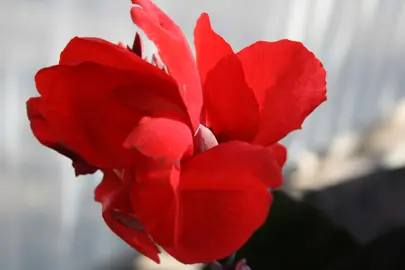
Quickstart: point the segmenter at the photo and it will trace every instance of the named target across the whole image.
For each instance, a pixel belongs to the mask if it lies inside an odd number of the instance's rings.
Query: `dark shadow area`
[[[344,229],[337,226],[320,211],[309,204],[297,201],[277,190],[274,194],[274,202],[268,218],[265,225],[259,229],[243,248],[237,254],[237,258],[246,258],[249,266],[254,270],[261,269],[296,269],[299,267],[305,266],[312,270],[317,269],[325,269],[328,265],[339,263],[347,258],[352,256],[358,252],[359,246],[356,242]]]
[[[401,270],[405,269],[405,225],[400,227],[394,228],[385,233],[382,234],[372,241],[359,251],[359,252],[355,257],[335,266],[327,268],[333,270],[356,270],[361,269],[374,270]]]
[[[252,270],[283,269],[297,269],[304,267],[314,270],[373,269],[405,269],[405,168],[393,170],[380,170],[365,176],[347,181],[342,184],[307,194],[302,202],[296,201],[280,191],[273,192],[275,199],[270,214],[266,223],[237,254],[238,259],[246,258]]]
[[[334,221],[334,223],[346,228],[352,235],[362,243],[368,243],[380,234],[386,232],[395,227],[405,225],[405,168],[391,170],[379,170],[368,175],[354,179],[350,179],[344,183],[321,190],[309,193],[306,195],[304,200],[319,209]]]

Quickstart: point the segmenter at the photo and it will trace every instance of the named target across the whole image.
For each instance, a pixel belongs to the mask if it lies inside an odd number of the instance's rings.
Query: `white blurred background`
[[[37,95],[33,79],[35,72],[45,66],[56,64],[61,50],[73,36],[96,36],[115,42],[121,41],[131,43],[136,29],[129,17],[130,0],[3,0],[0,4],[0,258],[0,270],[51,270],[122,269],[117,266],[108,268],[109,264],[113,265],[120,257],[134,252],[109,231],[102,220],[100,206],[93,201],[93,189],[101,176],[75,178],[69,160],[40,145],[31,133],[25,110],[25,102],[29,97]],[[295,132],[284,141],[290,152],[287,169],[302,168],[294,171],[296,182],[286,183],[290,189],[316,188],[317,184],[313,182],[318,171],[321,156],[342,151],[353,146],[353,137],[365,136],[391,119],[395,108],[405,96],[405,1],[400,0],[211,0],[160,0],[155,2],[181,26],[190,42],[195,22],[201,12],[210,13],[213,27],[237,50],[258,40],[274,40],[285,38],[301,41],[322,60],[328,72],[328,101],[315,111],[306,122],[302,131]],[[405,113],[401,113],[392,130],[402,123]],[[148,43],[146,51],[149,55],[155,49]],[[316,166],[313,172],[307,172],[310,166]],[[298,183],[302,177],[306,179],[302,185]]]

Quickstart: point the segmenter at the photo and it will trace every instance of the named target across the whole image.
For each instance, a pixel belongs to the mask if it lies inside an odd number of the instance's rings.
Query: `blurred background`
[[[290,151],[285,173],[286,177],[285,192],[295,198],[309,201],[351,232],[360,241],[366,242],[388,226],[405,223],[405,200],[399,184],[380,187],[375,182],[371,186],[364,182],[348,189],[336,187],[348,180],[378,171],[398,169],[405,165],[405,107],[403,101],[405,94],[405,1],[400,0],[206,0],[160,0],[155,2],[181,26],[190,42],[196,20],[202,11],[210,14],[214,29],[238,50],[258,40],[275,40],[285,38],[301,41],[321,59],[328,72],[328,100],[308,118],[301,131],[294,132],[283,141]],[[0,270],[54,270],[135,269],[135,252],[110,232],[102,220],[100,206],[93,201],[93,189],[100,179],[100,175],[75,178],[69,160],[40,145],[32,135],[26,115],[25,102],[29,97],[37,95],[33,79],[37,69],[57,63],[60,52],[73,36],[95,36],[114,42],[122,41],[131,44],[136,29],[129,17],[130,1],[94,0],[2,0],[0,6]],[[150,55],[155,50],[151,43],[146,42],[146,53]],[[375,189],[381,190],[382,195],[376,196]]]

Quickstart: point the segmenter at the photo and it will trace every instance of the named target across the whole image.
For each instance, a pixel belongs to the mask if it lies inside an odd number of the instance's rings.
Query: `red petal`
[[[231,47],[223,38],[213,31],[212,27],[211,27],[209,15],[204,12],[197,21],[194,31],[194,43],[196,51],[196,56],[197,64],[202,83],[205,82],[206,77],[209,72],[217,65],[220,60],[230,55],[234,55],[233,49]]]
[[[142,115],[150,115],[175,118],[184,121],[188,121],[184,106],[174,84],[149,75],[110,68],[91,63],[84,63],[74,66],[57,66],[41,70],[36,77],[37,88],[41,93],[45,93],[46,104],[44,113],[48,114],[47,118],[69,146],[91,163],[102,168],[120,168],[131,166],[134,160],[134,152],[124,148],[122,144]]]
[[[193,137],[190,128],[182,123],[174,120],[162,118],[153,118],[145,117],[127,138],[124,144],[126,148],[134,148],[144,155],[151,158],[148,160],[144,158],[144,164],[139,160],[136,172],[136,181],[133,185],[133,190],[131,195],[134,211],[141,221],[145,228],[152,236],[155,241],[160,245],[172,246],[176,243],[178,236],[178,224],[177,220],[178,206],[178,199],[177,190],[179,182],[179,172],[180,160],[191,155],[193,150]],[[162,224],[166,227],[162,230]]]
[[[142,81],[142,75],[113,69],[90,63],[84,63],[74,66],[56,66],[44,69],[38,72],[35,78],[38,90],[48,92],[43,98],[43,114],[63,142],[87,161],[97,167],[114,169],[126,167],[133,164],[135,157],[133,151],[125,149],[122,145],[126,137],[142,116],[137,111],[130,108],[112,94],[113,89],[123,86],[133,85],[133,92],[136,93],[137,82]]]
[[[118,236],[122,239],[129,245],[134,248],[139,252],[157,263],[161,262],[158,255],[160,252],[156,245],[154,244],[149,236],[141,231],[135,230],[125,225],[113,217],[112,212],[111,211],[107,211],[103,213],[103,217],[108,227]]]
[[[239,58],[242,63],[248,85],[253,89],[261,111],[261,118],[258,132],[254,142],[263,145],[269,145],[280,140],[290,132],[301,127],[301,125],[307,116],[326,99],[326,81],[325,83],[326,72],[321,63],[312,52],[308,51],[301,43],[288,40],[282,40],[275,42],[257,42],[237,53]]]
[[[207,120],[207,124],[213,131],[219,141],[236,140],[248,141],[252,140],[257,131],[259,116],[258,105],[252,91],[246,84],[244,79],[242,67],[236,56],[232,55],[222,60],[208,75],[204,87],[204,102]]]
[[[98,38],[82,38],[76,37],[71,40],[61,54],[60,64],[76,64],[84,62],[90,62],[97,63],[101,65],[127,71],[132,71],[139,80],[137,87],[140,88],[147,86],[152,89],[154,94],[164,97],[180,107],[184,109],[184,105],[175,81],[163,71],[146,61],[135,55],[131,52],[117,45]],[[141,50],[140,39],[138,33],[135,37],[134,45],[136,50]]]
[[[179,182],[179,168],[175,166],[162,162],[154,160],[150,161],[139,165],[136,170],[136,180],[132,185],[131,199],[134,211],[146,230],[152,237],[157,244],[167,246],[172,246],[176,244],[178,240],[178,208],[179,208],[177,191]]]
[[[182,168],[180,184],[180,236],[178,245],[171,247],[162,247],[178,260],[184,263],[191,263],[213,261],[227,256],[239,249],[263,223],[266,219],[272,198],[268,190],[269,186],[274,187],[279,186],[281,179],[281,170],[275,161],[271,151],[261,146],[254,146],[241,142],[228,142],[213,148],[182,163]]]
[[[283,167],[287,159],[287,149],[282,144],[276,143],[274,144],[268,147],[270,148],[273,153],[277,162],[281,168],[282,167]]]
[[[159,250],[148,235],[143,230],[138,227],[134,226],[139,224],[132,211],[129,195],[130,188],[123,185],[123,183],[113,171],[104,171],[104,176],[102,181],[95,191],[95,197],[103,205],[103,217],[110,229],[131,246],[144,255],[158,263],[159,263],[159,258],[158,256]]]
[[[149,115],[155,117],[164,117],[177,120],[184,123],[190,123],[187,111],[182,101],[177,98],[180,96],[170,95],[173,85],[160,85],[156,79],[151,78],[150,80],[140,80],[137,84],[135,90],[133,85],[115,89],[113,95],[131,108],[140,112],[145,115]],[[177,91],[175,85],[173,90]]]
[[[36,138],[45,146],[49,147],[72,160],[72,165],[75,170],[76,176],[80,175],[91,174],[97,171],[97,168],[89,164],[79,155],[70,150],[66,144],[53,132],[52,128],[48,122],[44,117],[41,112],[42,108],[42,100],[39,96],[35,98],[32,98],[27,101],[27,111],[28,117],[30,121],[31,128]]]
[[[212,129],[216,136],[220,141],[233,140],[239,140],[250,141],[256,133],[259,116],[258,105],[252,91],[245,82],[243,69],[241,64],[229,45],[218,35],[212,30],[208,15],[203,14],[197,23],[195,30],[195,39],[197,59],[201,76],[205,78],[203,86],[204,96],[204,107],[207,119],[207,125]]]
[[[123,70],[128,70],[157,77],[162,80],[166,80],[173,83],[173,79],[160,69],[155,67],[155,66],[144,60],[132,52],[115,44],[99,38],[86,38],[74,37],[67,45],[61,54],[59,64],[65,65],[76,64],[84,62],[93,62],[98,64]]]
[[[191,131],[188,126],[175,120],[163,118],[156,118],[144,117],[126,139],[123,145],[128,148],[135,148],[144,155],[160,161],[171,164],[180,164],[180,160],[185,154],[190,147],[192,147],[193,141],[193,137]],[[193,153],[186,153],[189,155]]]
[[[94,192],[95,198],[96,201],[101,203],[102,202],[106,203],[111,197],[112,196],[110,195],[115,193],[123,187],[123,182],[118,176],[118,175],[111,170],[103,170],[103,178],[99,185],[96,187]]]
[[[171,75],[176,81],[184,101],[193,124],[194,130],[198,128],[202,104],[202,93],[199,75],[197,69],[191,50],[184,35],[179,27],[165,14],[149,0],[132,0],[132,3],[141,6],[131,8],[131,14],[133,22],[144,31],[147,36],[156,46],[159,52],[159,56],[167,67]]]

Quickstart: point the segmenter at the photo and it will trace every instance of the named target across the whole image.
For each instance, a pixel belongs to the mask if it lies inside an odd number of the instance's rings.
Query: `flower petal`
[[[104,66],[118,69],[119,70],[135,72],[138,79],[140,75],[144,76],[141,82],[147,82],[150,87],[153,85],[153,92],[166,98],[181,107],[185,107],[180,94],[176,82],[167,74],[159,68],[144,60],[128,50],[124,49],[117,45],[98,38],[83,38],[75,37],[70,41],[61,54],[60,61],[60,65],[77,65],[78,63],[89,62],[96,63]],[[141,49],[139,34],[136,34],[134,42],[134,49],[139,52]]]
[[[158,256],[159,250],[148,235],[140,228],[137,220],[133,214],[129,194],[130,188],[124,185],[122,180],[112,171],[104,171],[104,176],[102,181],[95,191],[95,198],[102,204],[103,210],[103,217],[106,223],[111,230],[136,250],[146,256],[158,263],[159,263],[159,258]]]
[[[274,155],[276,160],[280,167],[283,167],[287,159],[287,151],[286,147],[281,144],[277,143],[274,144],[268,147],[272,151]]]
[[[259,113],[258,105],[252,91],[245,83],[242,66],[234,54],[222,60],[213,70],[211,70],[208,74],[203,87],[204,93],[204,107],[206,115],[207,126],[211,128],[219,141],[238,140],[245,141],[249,141],[253,139],[258,127]]]
[[[201,77],[203,81],[204,107],[207,124],[213,131],[219,141],[236,140],[248,141],[252,140],[257,130],[259,115],[258,104],[252,91],[245,82],[243,69],[240,62],[230,46],[225,40],[213,31],[207,14],[202,14],[198,21],[194,32],[197,61]]]
[[[180,96],[166,95],[172,90],[165,91],[168,87],[172,87],[174,85],[166,85],[168,86],[161,85],[151,86],[156,83],[156,79],[152,79],[151,81],[144,81],[146,82],[138,81],[135,92],[132,85],[115,89],[113,95],[115,96],[128,106],[144,114],[159,118],[160,117],[168,118],[189,124],[189,117],[182,101],[176,98]]]
[[[191,153],[186,150],[193,149],[193,137],[191,131],[188,126],[175,120],[164,118],[157,118],[145,117],[141,119],[139,123],[126,139],[123,145],[127,148],[132,148],[136,149],[144,155],[162,162],[173,164],[180,164],[180,160],[184,157],[185,154],[191,155]]]
[[[207,75],[219,62],[222,59],[230,55],[234,55],[233,49],[231,47],[223,38],[213,31],[212,27],[211,27],[209,15],[204,12],[197,21],[194,31],[194,43],[196,51],[196,57],[198,69],[202,82],[204,83]]]
[[[178,237],[178,224],[177,220],[178,214],[178,192],[180,163],[181,159],[189,157],[193,152],[193,137],[190,128],[183,123],[169,119],[144,117],[130,134],[125,141],[124,146],[137,150],[146,157],[138,160],[136,171],[136,181],[134,182],[131,195],[134,211],[153,238],[160,245],[164,245],[168,246],[175,245]],[[164,231],[160,228],[163,223],[165,227]]]
[[[138,111],[126,106],[122,100],[113,95],[113,89],[132,84],[134,98],[137,98],[137,84],[144,83],[141,74],[123,71],[105,67],[92,63],[83,63],[75,66],[56,66],[43,69],[37,73],[36,78],[37,89],[41,92],[47,92],[43,99],[43,115],[52,126],[55,132],[70,149],[78,154],[91,164],[99,168],[123,168],[132,165],[135,160],[134,152],[121,146],[125,139],[142,116]]]
[[[185,103],[193,125],[194,131],[198,128],[202,104],[202,90],[199,76],[195,61],[190,48],[184,35],[179,27],[171,19],[149,0],[132,0],[132,3],[140,6],[131,8],[131,16],[134,23],[145,32],[146,36],[156,45],[160,57],[168,69],[170,74],[176,81],[181,95]]]
[[[178,245],[171,247],[162,246],[167,252],[183,263],[191,263],[212,261],[226,257],[240,248],[263,223],[266,219],[272,199],[267,187],[278,187],[281,182],[281,171],[274,158],[271,151],[261,146],[255,146],[241,142],[230,142],[221,144],[182,163],[180,186],[180,236]]]
[[[180,172],[178,167],[158,160],[150,160],[137,165],[135,180],[133,183],[131,191],[131,200],[134,211],[141,222],[145,229],[152,237],[156,243],[162,246],[172,246],[176,244],[178,240],[178,225],[179,227],[178,216],[179,207],[178,198],[178,189]]]
[[[122,188],[123,184],[123,182],[116,173],[114,176],[114,171],[107,170],[103,170],[103,177],[101,181],[94,191],[94,200],[100,203],[108,200],[111,194]]]
[[[144,74],[152,75],[162,80],[166,80],[173,83],[173,79],[160,69],[151,64],[127,49],[115,44],[99,38],[79,37],[75,37],[70,41],[62,52],[61,52],[59,64],[64,65],[70,65],[85,62],[91,62],[106,66],[123,70],[128,70]],[[137,40],[135,37],[134,45],[137,52],[139,50]]]
[[[253,90],[260,107],[260,123],[258,132],[254,142],[258,144],[269,145],[280,140],[290,132],[301,127],[301,125],[307,116],[326,99],[326,72],[321,63],[314,55],[300,43],[288,40],[283,40],[275,42],[257,42],[237,53],[238,57],[242,63],[247,83]]]
[[[33,133],[40,143],[56,151],[72,160],[72,166],[74,167],[76,176],[88,174],[91,174],[97,171],[97,168],[89,164],[79,155],[70,150],[62,140],[53,132],[52,128],[48,122],[44,117],[41,112],[42,101],[41,97],[35,97],[37,98],[32,98],[27,101],[27,112],[31,127]]]

